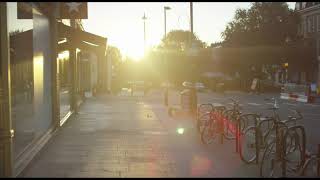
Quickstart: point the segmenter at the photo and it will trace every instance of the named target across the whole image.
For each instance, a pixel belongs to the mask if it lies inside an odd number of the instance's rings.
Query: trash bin
[[[180,92],[181,98],[181,106],[183,110],[187,111],[191,111],[191,90],[189,89],[184,89],[184,90]]]

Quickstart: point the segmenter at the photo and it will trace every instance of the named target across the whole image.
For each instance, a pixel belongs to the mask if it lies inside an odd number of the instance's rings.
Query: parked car
[[[192,88],[193,87],[193,83],[188,81],[185,81],[182,83],[183,87],[188,88]]]

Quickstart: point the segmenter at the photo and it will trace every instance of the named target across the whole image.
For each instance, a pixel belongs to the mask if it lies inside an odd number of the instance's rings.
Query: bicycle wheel
[[[314,159],[309,158],[305,163],[301,169],[299,173],[300,176],[311,178],[318,177],[317,172],[317,162],[316,158]]]
[[[282,172],[281,161],[277,158],[275,150],[276,146],[276,144],[277,143],[273,142],[269,144],[268,144],[265,149],[262,157],[259,169],[260,175],[262,177],[280,177],[282,176]]]
[[[211,113],[209,112],[207,113],[206,113],[199,117],[197,121],[197,128],[199,133],[201,133],[204,128],[204,127],[208,125],[211,117]]]
[[[216,121],[213,118],[210,123],[209,123],[207,127],[206,125],[201,133],[201,140],[203,144],[211,144],[217,135],[218,134],[218,130]]]
[[[294,176],[301,168],[303,164],[305,151],[304,150],[305,147],[303,139],[304,134],[302,134],[301,127],[292,127],[287,130],[286,135],[284,140],[285,144],[286,152],[285,156],[286,162],[285,160],[286,166],[286,174],[289,176]]]
[[[241,116],[240,115],[239,122],[239,129],[240,133],[245,133],[243,132],[247,129],[248,125],[247,121],[249,121],[245,118],[247,117]]]
[[[240,137],[240,148],[239,153],[240,151],[240,156],[241,160],[248,164],[253,162],[256,160],[256,156],[257,150],[259,153],[259,147],[256,147],[257,145],[256,139],[257,133],[256,127],[251,126],[246,129],[243,136]]]
[[[234,140],[236,137],[236,121],[234,115],[233,116],[234,112],[231,110],[227,110],[225,114],[225,118],[223,122],[224,124],[224,137],[229,140]]]

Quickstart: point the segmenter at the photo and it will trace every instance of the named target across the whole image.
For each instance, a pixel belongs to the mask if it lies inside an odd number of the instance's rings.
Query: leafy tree
[[[108,54],[112,61],[112,62],[113,65],[117,65],[121,62],[122,58],[122,56],[120,50],[116,47],[112,46],[108,46],[107,50],[107,54]]]
[[[286,39],[289,38],[293,40],[297,39],[297,27],[299,20],[297,13],[293,10],[289,9],[287,3],[283,2],[254,2],[248,10],[244,9],[237,9],[233,20],[229,22],[225,29],[222,33],[222,37],[224,40],[224,46],[235,47],[244,46],[267,45],[281,45],[286,42]]]
[[[199,48],[205,48],[206,46],[206,44],[199,39],[194,33],[192,35],[190,31],[178,30],[173,30],[168,33],[166,37],[163,38],[161,43],[158,48],[162,49],[162,48],[174,50],[183,51],[189,49],[191,42],[192,41],[195,46]],[[190,38],[191,36],[191,40]]]

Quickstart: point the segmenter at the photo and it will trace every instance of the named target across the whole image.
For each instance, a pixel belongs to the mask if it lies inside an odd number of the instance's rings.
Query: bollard
[[[195,88],[191,88],[190,91],[190,98],[189,96],[190,100],[190,111],[192,115],[195,115],[197,111],[197,93]]]
[[[166,89],[164,96],[164,102],[165,106],[168,106],[168,89]]]
[[[222,110],[219,110],[219,117],[220,131],[220,143],[223,144],[224,134],[224,118],[222,112]]]
[[[285,161],[286,147],[285,149],[286,145],[286,140],[284,138],[284,133],[283,131],[285,130],[281,129],[280,130],[280,134],[279,145],[282,145],[279,148],[280,152],[279,153],[279,157],[281,162],[282,168],[282,177],[286,177],[286,159]]]
[[[241,116],[237,115],[236,119],[235,123],[236,121],[236,133],[235,131],[236,135],[236,152],[239,152],[239,139],[240,133],[239,135],[239,130],[240,126],[239,128],[240,124],[239,126],[240,122],[240,118],[239,117]]]

